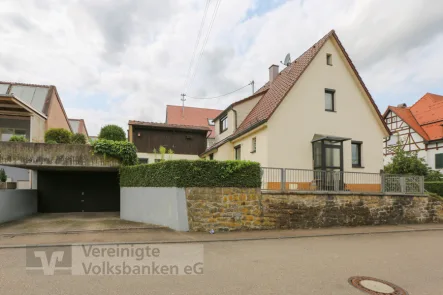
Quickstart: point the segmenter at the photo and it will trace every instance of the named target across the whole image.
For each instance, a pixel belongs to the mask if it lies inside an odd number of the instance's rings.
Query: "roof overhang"
[[[12,94],[0,94],[0,115],[14,116],[29,117],[35,115],[37,115],[42,118],[46,120],[48,116],[46,116],[32,107],[22,101],[17,97]]]
[[[341,142],[351,140],[351,138],[346,138],[342,137],[332,136],[326,135],[314,134],[314,136],[311,142],[312,143],[319,141],[328,140],[326,141],[337,142]]]

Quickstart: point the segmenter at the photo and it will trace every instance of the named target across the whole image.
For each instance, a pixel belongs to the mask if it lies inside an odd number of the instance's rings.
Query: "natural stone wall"
[[[72,167],[85,168],[90,167],[116,169],[120,166],[120,162],[115,159],[101,155],[94,155],[90,145],[61,144],[29,143],[11,142],[0,142],[0,164],[31,169],[35,167]]]
[[[261,200],[261,192],[259,188],[201,188],[195,187],[193,188],[186,188],[186,195],[188,212],[189,228],[192,231],[208,231],[212,229],[216,231],[249,230],[247,229],[267,229],[274,228],[274,223],[271,223],[269,218],[262,216]]]
[[[313,195],[291,194],[281,194],[267,193],[262,195],[263,217],[268,219],[270,223],[274,223],[276,229],[303,228],[312,228],[338,226],[349,226],[395,224],[411,224],[422,223],[443,222],[443,202],[437,199],[425,196],[410,196],[342,195]]]

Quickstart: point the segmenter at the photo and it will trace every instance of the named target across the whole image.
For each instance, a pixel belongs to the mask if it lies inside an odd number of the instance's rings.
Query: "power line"
[[[185,90],[187,90],[187,89],[194,79],[198,69],[202,55],[212,30],[213,25],[215,21],[216,16],[221,2],[221,0],[216,0],[217,2],[215,5],[214,11],[212,17],[208,30],[206,33],[205,38],[196,62],[193,73],[192,72],[191,78],[186,86]]]
[[[228,93],[223,94],[218,96],[210,97],[204,97],[206,98],[199,97],[195,97],[184,94],[181,95],[183,95],[193,99],[214,99],[229,95],[245,88],[251,85],[254,82],[251,82],[246,85],[242,86],[242,87]]]
[[[190,76],[193,63],[194,63],[195,57],[199,43],[200,43],[201,34],[203,29],[206,18],[210,0],[207,0],[206,3],[203,16],[201,21],[200,26],[197,37],[194,47],[190,64],[189,65],[184,85],[185,87],[187,83]]]

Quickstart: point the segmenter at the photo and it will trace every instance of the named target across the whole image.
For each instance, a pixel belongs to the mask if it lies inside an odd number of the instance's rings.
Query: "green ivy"
[[[105,156],[108,156],[119,159],[125,167],[126,166],[134,165],[138,164],[137,150],[134,144],[126,141],[116,141],[100,139],[92,143],[93,150],[95,154],[101,154]]]
[[[261,187],[261,180],[260,167],[259,163],[247,161],[213,161],[197,160],[193,161],[189,160],[173,160],[161,162],[120,168],[120,183],[121,187]]]

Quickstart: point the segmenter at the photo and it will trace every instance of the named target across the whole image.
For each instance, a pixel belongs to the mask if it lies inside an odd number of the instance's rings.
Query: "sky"
[[[219,0],[156,0],[0,0],[0,80],[27,83],[56,85],[69,118],[84,118],[90,135],[96,135],[102,126],[115,123],[126,129],[129,120],[165,122],[166,105],[180,105],[181,92],[193,97],[212,97],[227,93],[246,85],[254,79],[257,90],[268,80],[270,64],[279,64],[289,52],[294,60],[331,29],[335,30],[382,113],[388,105],[412,104],[427,92],[443,94],[443,1],[425,0],[392,0],[388,1],[370,0]],[[223,109],[233,102],[251,94],[251,87],[246,87],[236,93],[216,99],[187,99],[184,105]],[[200,28],[205,10],[206,18],[201,32]]]

